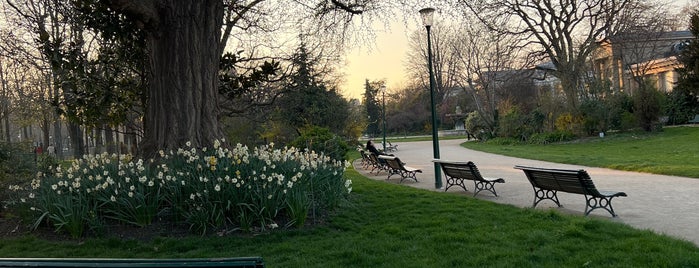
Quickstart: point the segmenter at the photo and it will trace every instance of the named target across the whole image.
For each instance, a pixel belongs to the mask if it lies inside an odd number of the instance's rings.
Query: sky
[[[408,22],[406,26],[401,19],[391,22],[387,29],[382,25],[375,25],[374,29],[377,30],[377,35],[374,43],[359,47],[355,47],[346,54],[346,66],[341,70],[345,75],[345,82],[340,87],[345,97],[351,99],[361,99],[364,92],[364,85],[366,78],[371,81],[378,80],[385,80],[389,92],[398,89],[404,85],[406,80],[404,63],[406,62],[408,50],[408,35],[419,27],[422,28],[419,16],[416,11],[415,19]],[[667,0],[668,3],[676,7],[680,7],[698,0]],[[435,16],[439,16],[439,12],[435,12]]]
[[[406,60],[408,49],[408,35],[418,27],[422,27],[416,20],[414,25],[407,25],[413,28],[408,29],[403,22],[392,22],[389,30],[382,26],[374,27],[379,31],[373,44],[353,48],[346,54],[346,67],[341,71],[345,73],[345,82],[341,86],[344,96],[348,98],[362,99],[366,78],[371,81],[382,80],[386,82],[387,90],[390,91],[403,85],[405,80],[405,70],[404,63]]]

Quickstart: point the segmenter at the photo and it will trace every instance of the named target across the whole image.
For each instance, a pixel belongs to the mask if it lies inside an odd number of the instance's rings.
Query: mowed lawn
[[[607,134],[604,138],[594,137],[563,143],[540,145],[533,144],[513,145],[496,145],[478,142],[468,142],[461,145],[467,148],[510,156],[561,163],[600,167],[622,170],[681,176],[699,178],[699,127],[669,127],[660,132],[649,133],[641,132],[615,133]]]
[[[269,233],[200,236],[177,238],[157,238],[147,241],[123,240],[116,238],[91,238],[78,240],[45,240],[31,236],[7,239],[0,243],[0,257],[202,258],[217,257],[262,256],[268,267],[563,267],[699,267],[699,249],[692,243],[636,229],[606,220],[559,214],[558,212],[527,209],[480,200],[459,194],[436,192],[371,180],[350,169],[345,175],[353,180],[354,190],[349,201],[317,226],[291,230],[276,230]]]
[[[477,199],[461,194],[430,191],[368,179],[351,168],[344,175],[353,181],[353,190],[349,200],[314,226],[287,230],[280,229],[265,233],[174,237],[160,237],[144,241],[110,238],[108,232],[103,238],[63,239],[45,239],[31,235],[3,239],[0,243],[0,257],[175,258],[194,258],[262,256],[267,267],[561,267],[699,267],[699,248],[695,244],[599,218],[562,214],[553,210],[524,209]],[[507,146],[505,151],[511,152],[526,148],[546,148],[595,159],[594,154],[610,148],[625,150],[629,147],[646,145],[657,150],[651,153],[660,154],[663,148],[669,148],[683,141],[695,147],[699,128],[673,128],[657,134],[630,134],[610,135],[603,139],[557,145],[537,146]],[[635,153],[615,153],[619,159],[633,158],[646,159]],[[691,166],[687,160],[678,166]],[[691,149],[680,154],[689,155]],[[657,164],[657,169],[662,169],[664,165]],[[592,146],[599,149],[589,151]],[[586,165],[594,164],[575,162]]]

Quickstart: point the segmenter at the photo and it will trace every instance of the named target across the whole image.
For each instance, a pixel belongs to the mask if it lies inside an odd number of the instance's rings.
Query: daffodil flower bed
[[[16,208],[28,211],[34,227],[44,224],[49,224],[59,231],[66,231],[73,236],[80,236],[88,229],[95,229],[108,222],[117,222],[139,226],[145,226],[162,217],[177,222],[187,223],[192,231],[203,233],[213,229],[232,228],[247,231],[278,227],[283,220],[284,226],[303,226],[310,213],[335,208],[351,191],[351,181],[343,179],[343,173],[349,163],[334,160],[324,155],[292,148],[275,149],[273,144],[250,149],[240,144],[230,149],[222,146],[216,141],[212,149],[191,147],[190,143],[184,148],[168,152],[161,151],[159,158],[146,161],[125,156],[103,154],[84,157],[73,162],[71,167],[64,169],[60,167],[53,169],[53,174],[40,174],[27,186],[14,185],[9,187],[17,193]]]

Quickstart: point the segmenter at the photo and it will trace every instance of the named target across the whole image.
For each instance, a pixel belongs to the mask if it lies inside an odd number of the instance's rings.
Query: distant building
[[[672,32],[639,32],[619,34],[606,39],[598,43],[600,47],[592,57],[591,61],[594,74],[599,78],[609,80],[614,90],[632,92],[638,87],[641,80],[654,82],[657,89],[663,92],[669,92],[675,87],[678,77],[676,69],[682,65],[677,59],[677,55],[693,36],[690,31],[674,31]]]

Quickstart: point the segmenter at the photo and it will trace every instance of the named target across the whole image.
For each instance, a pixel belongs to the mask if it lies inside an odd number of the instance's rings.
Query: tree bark
[[[168,150],[183,147],[187,141],[197,147],[211,146],[214,140],[222,138],[223,133],[219,124],[218,80],[217,73],[220,59],[219,46],[224,9],[222,0],[167,0],[157,1],[129,0],[111,1],[113,6],[127,14],[140,20],[147,32],[147,42],[149,54],[150,73],[148,97],[144,119],[144,138],[141,145],[141,154],[146,157],[154,157],[159,150]]]

